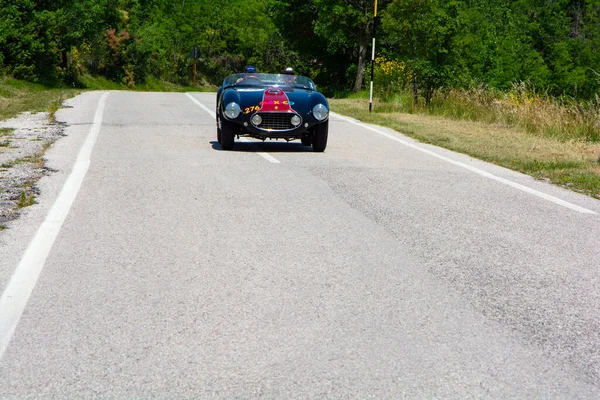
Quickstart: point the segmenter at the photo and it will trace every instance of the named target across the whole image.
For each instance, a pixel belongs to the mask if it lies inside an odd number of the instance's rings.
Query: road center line
[[[105,92],[100,97],[92,125],[85,141],[80,150],[74,165],[59,195],[33,239],[30,243],[13,274],[0,299],[0,359],[2,359],[23,312],[36,284],[56,238],[66,218],[82,184],[90,164],[90,157],[101,127],[104,109],[109,92]]]
[[[506,179],[497,176],[467,164],[446,157],[402,139],[350,118],[342,116],[336,113],[330,113],[335,117],[346,122],[357,125],[411,148],[452,164],[466,169],[470,171],[490,179],[507,185],[538,197],[556,204],[584,214],[597,214],[596,212],[565,201],[558,198]]]
[[[257,154],[264,158],[268,161],[276,164],[280,163],[281,162],[269,154],[264,152],[257,152]],[[244,137],[243,137],[239,140],[251,145],[251,146],[255,144],[257,142],[253,142],[248,139]]]
[[[211,110],[194,97],[189,93],[185,94],[197,105],[205,111],[210,114],[212,118],[216,120],[216,116],[215,112]],[[258,156],[259,155],[268,161],[272,163],[279,163],[281,162],[269,154],[264,152],[257,152]],[[241,138],[240,140],[246,143],[252,144],[253,142],[250,141],[245,138]]]

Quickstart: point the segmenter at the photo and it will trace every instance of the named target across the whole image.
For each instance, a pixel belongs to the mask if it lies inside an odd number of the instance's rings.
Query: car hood
[[[299,89],[292,89],[276,87],[260,88],[228,88],[223,95],[223,103],[225,105],[233,101],[237,102],[243,110],[252,107],[256,110],[262,112],[295,112],[301,114],[308,114],[316,104],[322,103],[328,107],[328,103],[321,93],[309,90]]]

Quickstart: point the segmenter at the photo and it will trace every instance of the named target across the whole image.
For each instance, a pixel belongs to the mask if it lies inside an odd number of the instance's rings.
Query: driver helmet
[[[245,67],[245,73],[256,73],[257,71],[256,67],[251,65],[249,65]]]
[[[288,67],[284,70],[284,72],[283,73],[287,75],[294,75],[295,73],[293,69],[294,68]]]

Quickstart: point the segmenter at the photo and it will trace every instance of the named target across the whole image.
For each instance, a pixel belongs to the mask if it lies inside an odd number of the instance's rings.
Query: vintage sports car
[[[288,141],[300,139],[303,145],[311,145],[314,151],[323,152],[327,146],[329,106],[324,96],[318,92],[312,80],[303,76],[282,74],[240,73],[227,76],[218,92],[216,117],[218,141],[223,149],[228,150],[233,149],[235,137],[250,137],[263,140],[270,139],[282,139]]]

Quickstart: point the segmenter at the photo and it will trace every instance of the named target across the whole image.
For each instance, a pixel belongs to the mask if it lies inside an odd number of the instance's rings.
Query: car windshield
[[[223,83],[223,87],[230,87],[234,86],[247,87],[270,87],[274,86],[281,87],[288,87],[311,90],[316,90],[316,86],[312,80],[306,77],[297,75],[277,74],[247,73],[241,73],[228,76]]]

